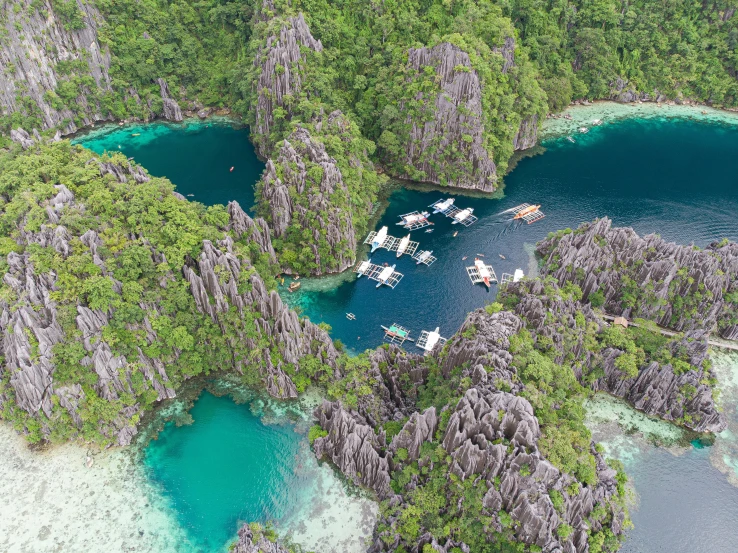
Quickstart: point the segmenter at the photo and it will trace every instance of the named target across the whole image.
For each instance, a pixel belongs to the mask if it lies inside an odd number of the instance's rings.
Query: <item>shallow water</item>
[[[107,125],[77,136],[73,141],[101,154],[106,151],[120,151],[143,166],[154,176],[165,176],[176,185],[177,191],[193,200],[209,205],[224,204],[236,199],[244,210],[250,210],[254,204],[254,187],[265,166],[257,157],[249,138],[248,129],[227,120],[218,118],[205,121],[191,120],[180,123],[157,122],[148,124]]]
[[[395,254],[381,249],[371,256],[372,262],[395,264],[404,277],[395,289],[379,288],[369,279],[344,279],[336,288],[329,279],[304,280],[301,292],[283,295],[314,321],[325,321],[333,327],[332,335],[353,350],[361,350],[381,344],[383,334],[380,326],[396,322],[410,329],[416,338],[422,330],[440,326],[443,336],[453,335],[469,312],[495,299],[497,286],[489,292],[481,285],[472,285],[464,267],[474,264],[475,255],[483,254],[499,277],[520,267],[528,275],[536,273],[537,265],[532,255],[533,245],[551,232],[607,215],[616,226],[632,226],[639,234],[658,233],[667,240],[702,246],[725,237],[738,240],[738,193],[738,125],[704,123],[691,120],[654,118],[625,120],[592,128],[588,134],[576,136],[576,144],[562,138],[544,141],[545,153],[521,160],[506,180],[503,199],[472,198],[454,195],[458,207],[473,207],[480,220],[467,229],[451,223],[444,215],[433,215],[434,232],[412,231],[412,240],[420,242],[420,249],[430,249],[438,259],[431,267],[419,266],[407,256],[397,260]],[[449,194],[400,189],[392,195],[389,207],[375,227],[388,226],[390,235],[402,236],[408,233],[395,224],[401,214],[420,209]],[[546,218],[533,224],[514,224],[501,212],[522,203],[540,203]],[[349,322],[344,314],[353,312],[357,319]]]

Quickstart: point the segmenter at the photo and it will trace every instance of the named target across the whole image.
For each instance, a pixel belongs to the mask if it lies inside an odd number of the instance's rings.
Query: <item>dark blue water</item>
[[[443,336],[453,335],[469,312],[495,299],[496,286],[489,292],[481,285],[472,285],[465,269],[480,252],[499,275],[520,268],[528,275],[537,267],[531,255],[534,244],[554,231],[607,215],[618,226],[633,226],[638,233],[658,233],[666,239],[684,244],[693,243],[702,246],[725,237],[738,240],[738,127],[677,120],[630,120],[594,128],[574,144],[562,139],[545,143],[544,154],[522,160],[506,180],[503,199],[488,199],[454,196],[459,207],[473,207],[480,221],[468,228],[453,225],[442,215],[433,216],[435,232],[413,231],[412,239],[420,242],[420,249],[431,249],[439,260],[430,267],[418,266],[407,255],[397,261],[395,254],[379,249],[371,258],[374,263],[397,263],[397,270],[406,275],[395,289],[376,289],[374,283],[363,278],[343,283],[337,288],[309,293],[310,285],[290,298],[314,321],[325,321],[333,327],[332,335],[355,351],[380,345],[383,335],[380,326],[396,322],[410,329],[416,338],[422,330],[440,326]],[[387,225],[394,236],[408,234],[395,224],[400,214],[420,209],[449,194],[401,189],[392,194],[390,206],[375,228]],[[501,212],[522,203],[541,204],[546,218],[533,224],[512,225]],[[347,311],[356,314],[356,321],[346,320]]]
[[[291,424],[264,424],[261,419],[253,414],[248,404],[237,404],[229,397],[218,397],[204,391],[190,412],[194,424],[179,427],[170,422],[146,450],[145,463],[152,479],[170,499],[182,527],[186,529],[192,543],[182,551],[219,551],[234,535],[243,522],[265,522],[279,519],[299,508],[305,500],[307,483],[298,474],[300,446],[306,442],[306,436],[297,433]]]
[[[107,126],[75,138],[73,142],[78,143],[100,154],[106,151],[119,151],[144,166],[153,176],[165,176],[175,184],[178,192],[206,205],[225,204],[236,199],[244,210],[250,210],[254,204],[254,187],[265,166],[257,157],[249,139],[248,130],[222,120],[209,120],[204,122],[193,121],[177,124],[161,122],[120,126]]]

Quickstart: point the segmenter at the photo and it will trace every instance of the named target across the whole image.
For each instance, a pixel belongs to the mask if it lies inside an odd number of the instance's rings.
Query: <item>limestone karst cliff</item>
[[[97,30],[104,21],[93,3],[78,0],[79,24],[72,26],[54,11],[49,0],[42,2],[43,10],[36,9],[38,3],[31,0],[20,0],[1,7],[4,37],[0,43],[0,107],[3,115],[22,113],[33,119],[39,130],[58,128],[66,134],[108,116],[97,100],[98,94],[110,90],[110,58],[107,48],[98,41]],[[61,84],[69,97],[62,99],[57,92]],[[70,77],[82,77],[79,81]]]
[[[704,330],[717,333],[727,339],[738,339],[738,244],[725,242],[712,244],[704,249],[667,242],[657,235],[638,236],[632,228],[613,228],[610,219],[605,218],[589,223],[585,223],[573,231],[562,231],[538,244],[537,251],[545,260],[544,273],[555,277],[560,283],[573,282],[581,287],[584,301],[600,295],[603,309],[611,315],[623,315],[628,318],[639,317],[652,320],[663,326],[677,331]]]

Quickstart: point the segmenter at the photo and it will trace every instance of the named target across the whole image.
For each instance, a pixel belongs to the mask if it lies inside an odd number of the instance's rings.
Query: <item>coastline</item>
[[[570,106],[562,112],[546,118],[540,126],[537,146],[548,140],[556,139],[573,134],[579,134],[578,128],[583,127],[591,128],[593,120],[599,119],[605,125],[629,118],[658,119],[684,119],[715,124],[726,124],[738,126],[738,112],[723,110],[706,106],[666,103],[645,102],[639,103],[623,103],[607,100],[593,102],[588,105],[576,104]],[[571,119],[564,116],[571,115]]]

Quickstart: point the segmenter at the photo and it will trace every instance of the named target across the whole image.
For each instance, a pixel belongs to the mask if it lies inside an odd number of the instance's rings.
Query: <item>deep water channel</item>
[[[738,126],[677,119],[633,118],[592,128],[587,135],[545,140],[539,154],[522,160],[507,178],[503,194],[491,199],[454,195],[458,206],[473,208],[480,221],[465,229],[436,214],[432,234],[417,229],[411,236],[439,259],[428,268],[380,249],[371,258],[376,263],[394,263],[405,276],[396,289],[376,289],[372,282],[347,276],[303,280],[302,291],[284,297],[314,321],[325,321],[333,327],[332,335],[355,352],[381,344],[381,326],[396,322],[410,328],[414,336],[440,325],[444,337],[456,331],[468,312],[493,300],[497,291],[471,285],[465,269],[481,253],[499,275],[520,268],[529,276],[538,271],[533,246],[549,232],[605,216],[640,233],[656,232],[668,240],[702,246],[725,237],[738,241]],[[352,503],[346,488],[325,465],[320,468],[307,447],[307,422],[268,410],[263,402],[238,404],[228,397],[216,397],[205,392],[190,411],[195,422],[186,426],[169,425],[145,452],[146,471],[191,538],[193,550],[215,551],[234,534],[239,521],[275,518],[303,544],[322,544],[320,551],[350,551],[347,540],[366,524],[369,503]],[[734,552],[738,543],[738,413],[738,356],[721,356],[719,366],[724,405],[732,425],[708,447],[694,447],[673,434],[670,425],[660,426],[669,438],[654,438],[649,421],[621,406],[593,407],[592,427],[596,439],[605,442],[608,453],[623,460],[635,486],[636,504],[632,511],[635,526],[622,550],[628,553],[691,553],[695,551]],[[209,205],[236,199],[245,207],[253,205],[253,186],[263,168],[248,141],[247,131],[220,124],[197,122],[179,126],[163,124],[107,129],[78,139],[96,151],[119,149],[157,175],[167,175],[183,194]],[[375,228],[387,225],[392,236],[406,235],[396,224],[400,214],[424,208],[449,193],[396,189]],[[546,218],[531,225],[512,225],[501,212],[524,202],[541,204]],[[324,520],[339,520],[337,526],[320,536],[310,534],[327,493],[328,504],[342,505],[335,514],[323,512]],[[350,524],[342,524],[340,510],[354,508]],[[356,321],[346,320],[347,311],[356,314]]]

